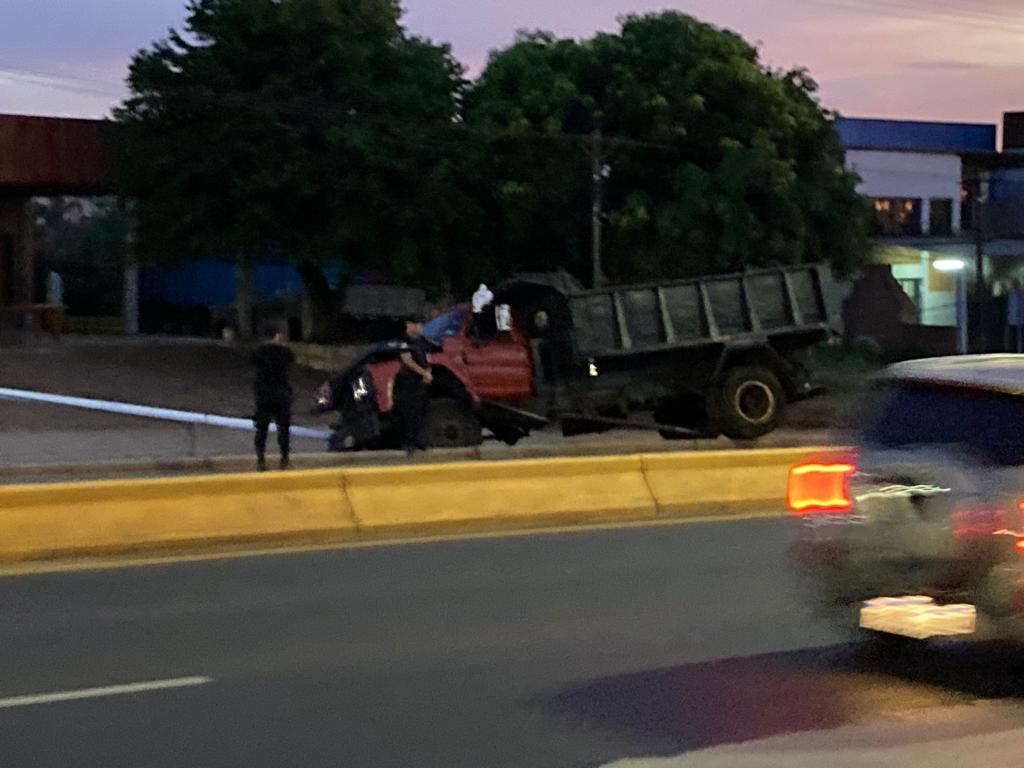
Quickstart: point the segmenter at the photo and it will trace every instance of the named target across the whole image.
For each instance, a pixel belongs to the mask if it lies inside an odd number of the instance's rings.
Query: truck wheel
[[[759,366],[744,366],[729,370],[712,398],[715,405],[717,421],[723,434],[732,439],[752,439],[768,434],[776,428],[781,420],[785,405],[785,396],[779,380],[771,371]]]
[[[443,398],[430,401],[429,408],[430,440],[432,448],[477,446],[481,444],[483,439],[481,423],[476,415],[467,404],[453,398]]]

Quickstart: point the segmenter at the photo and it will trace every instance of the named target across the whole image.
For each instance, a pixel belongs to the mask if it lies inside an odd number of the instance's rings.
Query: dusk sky
[[[765,61],[773,67],[806,66],[821,85],[824,104],[847,115],[997,122],[1004,110],[1024,109],[1024,4],[1019,0],[502,0],[405,0],[405,24],[412,32],[451,43],[457,56],[475,73],[484,65],[489,50],[509,44],[518,28],[542,28],[567,36],[588,36],[598,29],[614,30],[618,14],[675,9],[736,31],[760,45]],[[124,95],[123,80],[131,54],[183,21],[185,0],[0,0],[0,112],[96,117],[104,115]]]

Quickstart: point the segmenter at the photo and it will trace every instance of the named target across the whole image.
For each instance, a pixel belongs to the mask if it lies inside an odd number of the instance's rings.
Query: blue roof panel
[[[836,128],[844,149],[872,149],[876,150],[934,152],[954,154],[969,152],[996,152],[997,127],[993,124],[954,123],[853,118],[837,118]]]

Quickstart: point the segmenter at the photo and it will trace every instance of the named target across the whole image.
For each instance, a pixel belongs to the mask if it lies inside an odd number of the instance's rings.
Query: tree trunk
[[[126,252],[124,262],[122,298],[122,318],[123,332],[127,335],[137,335],[140,331],[139,291],[140,269],[137,258],[135,228],[135,220],[131,208],[126,208],[129,222],[125,238],[125,248]]]
[[[123,330],[126,335],[135,335],[139,333],[139,265],[133,261],[129,261],[124,267],[123,280],[122,310]]]
[[[305,284],[310,311],[311,327],[303,329],[305,338],[314,342],[329,342],[338,340],[338,290],[332,290],[320,267],[311,263],[304,263],[297,266],[297,271]]]
[[[252,282],[252,269],[249,260],[245,257],[240,257],[237,263],[236,272],[236,300],[235,304],[238,327],[238,338],[242,340],[250,340],[253,335]]]

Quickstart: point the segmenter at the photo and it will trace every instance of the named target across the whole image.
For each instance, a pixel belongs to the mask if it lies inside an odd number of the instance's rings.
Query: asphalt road
[[[594,766],[629,757],[670,755],[795,733],[819,733],[916,712],[948,713],[982,699],[1014,700],[1024,694],[1022,670],[978,651],[946,651],[898,666],[872,660],[809,618],[792,589],[784,559],[786,536],[784,520],[748,520],[400,544],[0,578],[0,766],[171,766],[473,768]],[[93,689],[158,682],[152,690],[93,691]]]

